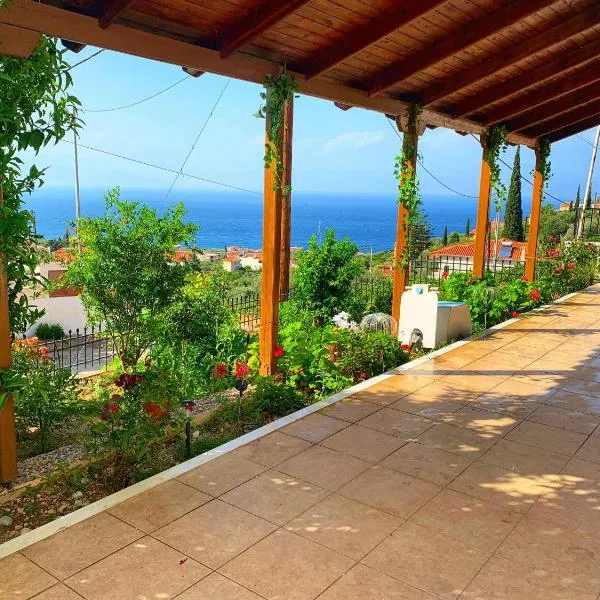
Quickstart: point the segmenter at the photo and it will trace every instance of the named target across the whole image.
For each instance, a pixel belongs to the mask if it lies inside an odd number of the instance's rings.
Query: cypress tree
[[[504,237],[516,241],[524,241],[523,220],[521,189],[520,154],[519,146],[515,154],[513,167],[506,205],[504,232]]]
[[[465,234],[466,236],[470,236],[471,229],[470,218],[467,218],[465,229]]]
[[[591,190],[591,186],[588,192],[588,195],[586,199],[585,210],[590,209],[592,205],[592,199]]]
[[[578,185],[576,198],[574,206],[574,210],[577,212],[580,206],[581,201],[580,190],[580,185]]]
[[[443,246],[447,246],[448,244],[448,230],[447,225],[444,230],[444,231],[442,239],[442,244]]]

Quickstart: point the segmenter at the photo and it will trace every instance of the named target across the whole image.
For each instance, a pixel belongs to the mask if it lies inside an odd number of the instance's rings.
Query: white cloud
[[[339,149],[355,149],[378,144],[384,137],[384,133],[381,131],[362,131],[358,132],[346,132],[331,139],[324,143],[322,150],[325,153],[329,153]]]

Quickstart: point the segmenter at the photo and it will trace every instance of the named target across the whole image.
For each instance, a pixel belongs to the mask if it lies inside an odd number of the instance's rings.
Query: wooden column
[[[486,134],[482,134],[480,139],[483,153],[482,157],[478,208],[475,238],[475,244],[473,264],[473,274],[475,277],[482,278],[485,271],[487,250],[489,246],[487,239],[489,220],[490,201],[491,191],[491,171],[488,159],[488,138]]]
[[[281,185],[276,185],[276,162],[272,159],[270,167],[265,168],[264,175],[263,239],[262,252],[261,311],[259,342],[260,374],[264,376],[271,375],[276,372],[277,360],[273,355],[278,341],[278,325],[280,296],[282,203],[283,190]],[[268,133],[270,126],[270,121],[267,116],[265,144],[270,144]],[[286,112],[284,110],[284,130]]]
[[[4,407],[0,411],[0,482],[7,482],[16,478],[17,474],[16,440],[13,398],[9,398]],[[11,367],[11,344],[8,308],[8,289],[7,278],[4,261],[4,257],[0,253],[0,368]],[[0,207],[3,203],[3,196],[2,187],[0,187]]]
[[[535,148],[535,165],[531,212],[526,256],[525,273],[525,277],[530,281],[534,281],[535,277],[535,272],[539,231],[543,194],[543,188],[544,182],[541,170],[542,166],[539,148]]]
[[[293,121],[294,101],[293,96],[286,102],[285,109],[283,131],[283,143],[282,156],[283,164],[282,185],[283,189],[282,202],[281,243],[280,257],[281,265],[280,288],[280,300],[284,300],[288,298],[289,293],[290,275],[291,245],[290,241],[291,231],[291,205],[292,199],[291,194],[292,172],[292,153]]]
[[[405,253],[408,249],[408,228],[409,216],[408,211],[402,204],[398,202],[396,237],[394,251],[393,278],[392,315],[397,326],[399,326],[401,297],[409,281],[409,268],[402,264]],[[419,134],[423,132],[424,126],[419,123],[416,112],[416,107],[412,106],[409,117],[399,117],[395,120],[399,130],[403,132],[402,149],[403,166],[411,173],[416,174],[417,165],[418,145]],[[401,179],[400,187],[405,183]]]

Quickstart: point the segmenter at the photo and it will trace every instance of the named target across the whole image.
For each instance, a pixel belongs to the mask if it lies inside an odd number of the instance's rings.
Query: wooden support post
[[[535,166],[533,190],[532,201],[526,258],[525,271],[525,276],[528,281],[534,281],[535,277],[535,272],[540,221],[543,195],[543,188],[544,182],[543,178],[540,151],[538,147],[535,148]]]
[[[13,398],[9,398],[4,407],[0,411],[0,482],[7,482],[16,478],[17,474],[16,441],[14,410]],[[8,289],[7,276],[3,257],[0,253],[0,368],[8,368],[11,364],[11,343],[8,307]],[[2,188],[0,185],[0,207],[3,203],[3,195]]]
[[[274,353],[278,340],[278,328],[281,266],[280,262],[281,252],[281,236],[282,202],[283,190],[281,185],[277,185],[276,162],[274,158],[264,172],[263,241],[262,252],[261,310],[259,342],[260,374],[264,376],[272,375],[276,372],[277,360]],[[267,116],[265,144],[271,144],[269,138],[270,120]],[[284,130],[286,111],[284,110]]]
[[[407,208],[398,202],[396,237],[394,251],[393,279],[392,315],[397,328],[400,320],[400,308],[402,295],[409,281],[409,269],[404,260],[405,254],[408,250],[408,234],[409,214]],[[396,123],[400,131],[403,131],[402,152],[403,170],[416,175],[419,134],[423,132],[424,126],[418,122],[417,110],[415,106],[411,106],[409,117],[396,117]],[[405,183],[401,177],[400,188]]]
[[[487,250],[489,246],[487,232],[488,234],[491,187],[491,172],[488,155],[489,148],[487,134],[481,134],[481,142],[483,153],[481,167],[479,198],[475,238],[475,244],[473,264],[473,275],[478,278],[482,278],[484,274],[485,270]]]
[[[280,300],[287,300],[289,293],[290,278],[291,244],[291,206],[292,200],[291,193],[292,171],[292,150],[294,100],[293,95],[286,103],[284,111],[283,138],[282,159],[283,163],[282,184],[283,189],[282,202],[281,245],[280,256],[281,266],[280,289]]]

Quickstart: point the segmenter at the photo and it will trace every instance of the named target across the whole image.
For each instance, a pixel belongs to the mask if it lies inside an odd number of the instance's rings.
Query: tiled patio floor
[[[600,590],[600,290],[597,286],[537,315],[526,317],[482,340],[467,344],[402,375],[397,375],[78,524],[0,561],[0,598],[51,600],[261,600],[421,600],[460,598],[464,600],[597,600]]]

